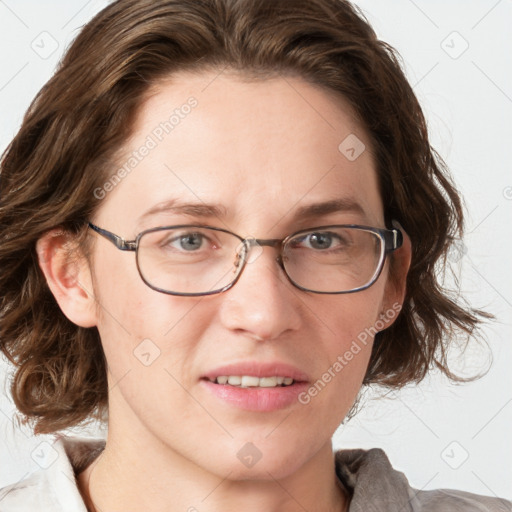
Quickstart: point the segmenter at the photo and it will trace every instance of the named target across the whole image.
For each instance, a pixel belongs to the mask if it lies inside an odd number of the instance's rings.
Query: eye
[[[174,233],[162,240],[161,245],[163,248],[170,249],[175,249],[188,252],[195,252],[204,247],[207,238],[204,234],[197,232],[190,232],[188,233],[183,233],[176,236]]]
[[[294,239],[291,244],[293,248],[295,248],[302,244],[307,248],[311,249],[320,250],[333,249],[331,248],[342,249],[347,245],[348,245],[346,241],[336,233],[330,232],[312,232]]]

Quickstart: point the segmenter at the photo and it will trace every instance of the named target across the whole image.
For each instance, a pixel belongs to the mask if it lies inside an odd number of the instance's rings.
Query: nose
[[[301,321],[300,309],[304,305],[299,295],[304,292],[294,288],[287,278],[276,259],[277,253],[273,247],[263,247],[256,259],[249,258],[240,277],[233,287],[222,294],[222,303],[220,309],[220,318],[224,326],[230,330],[245,334],[251,337],[263,340],[270,340],[278,338],[288,331],[292,332],[300,327]]]

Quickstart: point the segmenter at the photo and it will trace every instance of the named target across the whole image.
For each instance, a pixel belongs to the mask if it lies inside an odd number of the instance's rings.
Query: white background
[[[410,386],[383,399],[367,401],[365,409],[336,433],[335,447],[383,447],[394,466],[404,472],[412,485],[420,489],[451,487],[478,493],[512,498],[512,371],[512,276],[511,260],[512,248],[511,224],[512,218],[512,61],[512,0],[449,1],[435,0],[361,0],[356,3],[361,7],[381,38],[395,46],[402,55],[408,76],[425,110],[433,144],[447,161],[466,200],[467,214],[467,234],[463,244],[452,254],[451,262],[458,267],[462,291],[473,306],[482,307],[496,315],[496,320],[486,326],[484,332],[494,357],[493,366],[487,375],[475,383],[455,387],[435,374],[419,386]],[[32,98],[52,73],[64,50],[80,28],[106,1],[69,0],[65,1],[0,0],[0,149],[4,149],[19,127],[23,114]],[[45,437],[35,437],[12,421],[13,406],[8,394],[7,365],[0,365],[0,487],[19,480],[38,467],[30,453]],[[459,371],[485,368],[486,350],[475,345],[463,358],[453,357]]]

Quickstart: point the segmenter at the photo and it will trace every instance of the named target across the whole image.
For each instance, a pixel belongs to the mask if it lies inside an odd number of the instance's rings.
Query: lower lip
[[[280,386],[271,388],[253,387],[240,387],[228,385],[217,384],[208,380],[201,380],[202,384],[212,393],[217,397],[233,406],[243,410],[265,412],[273,411],[285,408],[293,404],[298,402],[298,395],[307,389],[308,385],[306,382],[297,382],[287,386]]]

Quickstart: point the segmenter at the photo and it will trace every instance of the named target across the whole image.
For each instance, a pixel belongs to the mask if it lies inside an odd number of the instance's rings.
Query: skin
[[[94,232],[91,259],[66,259],[66,236],[54,231],[39,240],[40,265],[64,314],[79,326],[98,326],[108,365],[109,393],[108,439],[105,451],[79,477],[80,489],[91,510],[201,511],[236,510],[252,511],[347,510],[347,498],[335,479],[331,438],[358,395],[370,356],[371,340],[307,406],[298,402],[275,412],[247,412],[224,403],[206,391],[199,380],[205,372],[224,364],[250,360],[261,362],[278,360],[297,366],[315,382],[347,350],[360,332],[376,323],[382,313],[402,301],[410,255],[409,240],[393,256],[394,279],[390,278],[389,261],[375,284],[367,290],[347,295],[321,295],[301,291],[290,284],[275,261],[275,249],[267,247],[246,267],[236,286],[223,293],[206,297],[180,297],[159,293],[146,286],[137,272],[134,253],[120,251]],[[385,228],[370,140],[345,101],[295,76],[250,82],[233,75],[207,72],[196,74],[181,73],[155,87],[140,112],[132,136],[120,153],[119,166],[173,110],[194,95],[199,105],[137,165],[135,169],[103,199],[92,222],[131,240],[141,231],[154,226],[196,222],[226,228],[244,237],[281,238],[299,229],[328,224],[355,223]],[[201,218],[173,213],[159,213],[139,222],[139,217],[151,207],[172,198],[224,205],[226,217]],[[297,222],[293,214],[300,206],[336,198],[353,198],[363,211],[342,211]],[[353,132],[368,148],[354,161],[349,161],[338,149],[339,144]],[[146,367],[133,354],[143,339],[150,339],[161,355]],[[236,453],[249,441],[261,452],[261,459],[250,469],[240,462]]]

